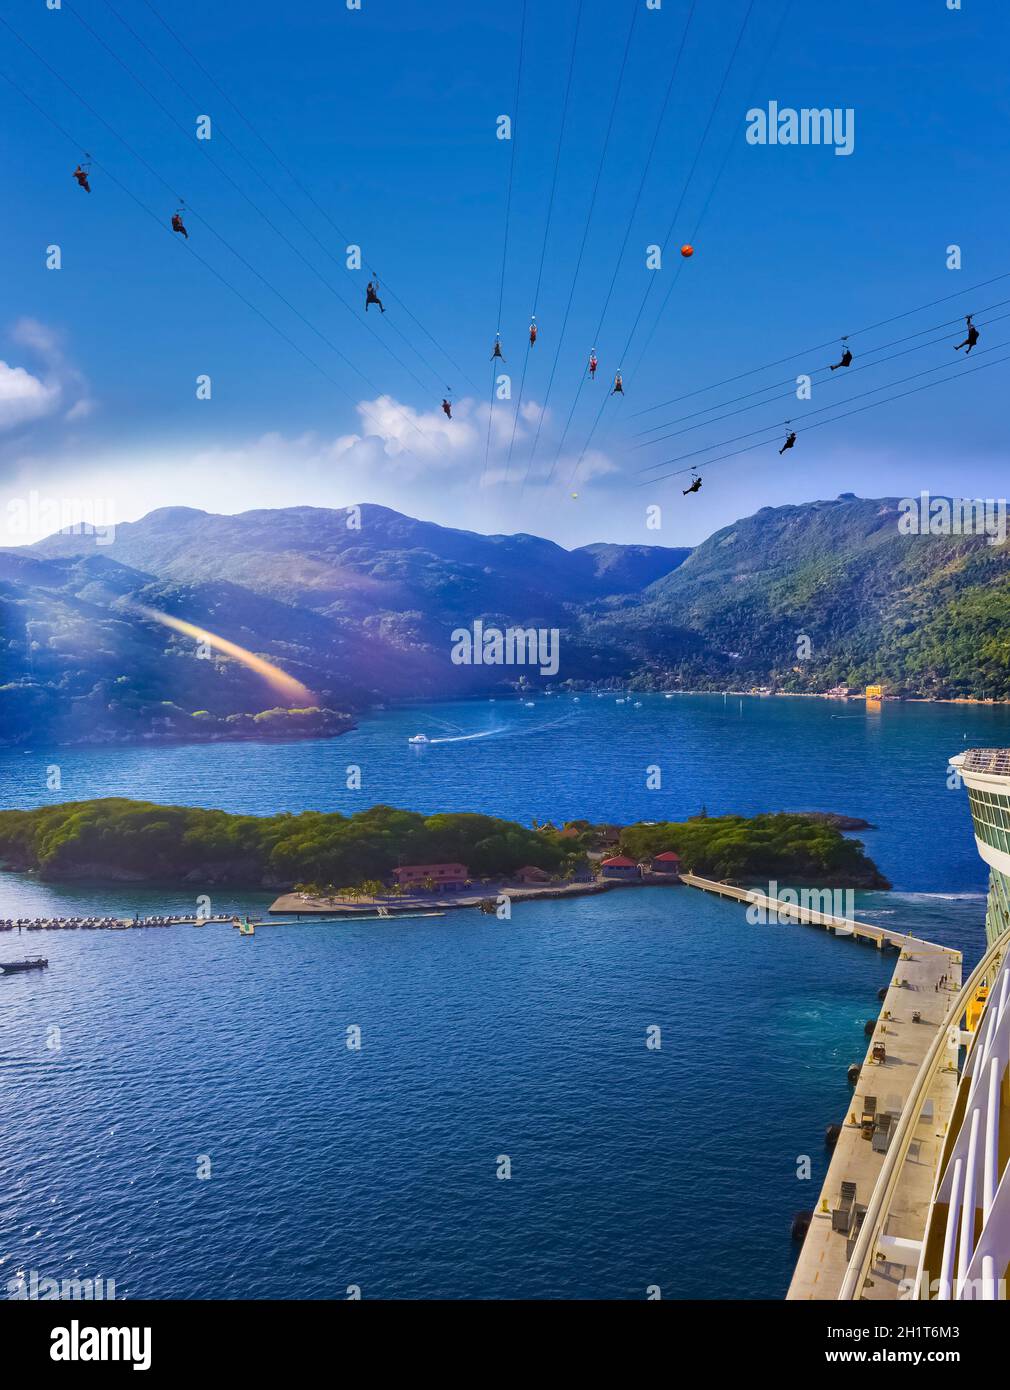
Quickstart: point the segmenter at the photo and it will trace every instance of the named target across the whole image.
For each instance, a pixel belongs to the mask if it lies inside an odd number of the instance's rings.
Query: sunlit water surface
[[[811,1206],[827,1163],[823,1128],[845,1113],[847,1065],[865,1051],[864,1028],[894,959],[810,928],[748,925],[742,910],[683,887],[517,906],[510,924],[468,913],[408,923],[272,926],[245,940],[228,927],[0,936],[0,959],[44,951],[49,972],[0,978],[0,1056],[5,1104],[0,1164],[0,1288],[20,1271],[113,1278],[122,1297],[341,1297],[356,1283],[365,1297],[641,1297],[654,1284],[668,1297],[782,1296],[796,1255],[788,1237],[792,1213]],[[734,810],[825,809],[866,816],[879,827],[861,838],[898,891],[857,895],[859,916],[979,952],[984,916],[984,874],[972,840],[964,792],[947,787],[945,758],[965,746],[1007,743],[1007,712],[955,706],[886,706],[881,714],[816,700],[562,696],[386,711],[332,743],[12,752],[0,755],[3,806],[117,794],[261,813],[311,807],[349,811],[381,801],[423,810],[470,809],[518,818],[661,819]],[[0,915],[192,910],[195,892],[48,885],[0,874]],[[265,909],[269,895],[213,892],[214,910]],[[416,751],[405,740],[420,730],[441,741]],[[349,764],[362,767],[362,791],[345,790]],[[662,789],[646,790],[648,766],[662,768]],[[60,764],[61,792],[45,788],[50,765]],[[801,1155],[812,1158],[811,1180],[796,1179]],[[361,1028],[361,1051],[346,1047],[351,1027]],[[657,1026],[662,1047],[645,1046]]]

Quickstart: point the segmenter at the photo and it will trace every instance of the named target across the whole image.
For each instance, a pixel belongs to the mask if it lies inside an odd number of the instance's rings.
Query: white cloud
[[[574,444],[559,456],[553,429],[553,414],[536,401],[526,399],[517,412],[513,402],[486,402],[467,397],[453,403],[451,421],[439,409],[421,413],[387,395],[374,400],[358,402],[357,410],[362,423],[362,435],[343,437],[338,441],[340,454],[354,460],[359,449],[378,444],[378,457],[369,461],[380,463],[388,474],[403,480],[429,475],[434,467],[444,476],[440,488],[453,472],[472,489],[475,476],[486,487],[512,484],[526,477],[529,455],[543,414],[536,454],[529,477],[533,486],[548,483],[555,488],[575,470],[582,447]],[[582,480],[616,471],[616,465],[600,448],[587,451],[577,472]]]
[[[60,336],[55,330],[33,318],[23,317],[14,324],[10,336],[14,343],[39,359],[44,369],[39,375],[22,366],[0,361],[0,431],[8,431],[63,411],[65,420],[76,422],[90,414],[94,404],[88,396],[83,376],[64,356]]]
[[[20,366],[13,366],[0,359],[0,430],[8,430],[53,413],[59,406],[61,392],[58,384],[46,383]]]
[[[57,332],[39,321],[27,316],[19,319],[11,331],[11,338],[19,345],[25,347],[34,352],[48,362],[54,363],[62,359],[62,354],[59,336]]]
[[[550,533],[564,509],[584,505],[583,486],[591,479],[618,472],[604,446],[586,451],[574,486],[568,486],[585,438],[580,427],[560,458],[554,419],[546,412],[533,467],[526,473],[542,407],[538,401],[525,400],[517,421],[513,402],[496,402],[489,434],[489,402],[466,397],[453,401],[451,421],[439,408],[423,412],[386,395],[358,402],[360,431],[329,436],[313,430],[290,434],[273,431],[233,443],[176,443],[153,446],[124,440],[85,455],[78,442],[65,440],[56,448],[30,447],[13,458],[6,489],[0,489],[0,508],[5,495],[17,499],[45,478],[46,496],[100,498],[121,524],[162,506],[188,506],[221,513],[294,506],[340,507],[355,502],[374,502],[408,514],[480,530],[519,529]],[[69,409],[76,419],[88,411],[83,397]],[[571,492],[579,492],[580,503],[572,503]]]

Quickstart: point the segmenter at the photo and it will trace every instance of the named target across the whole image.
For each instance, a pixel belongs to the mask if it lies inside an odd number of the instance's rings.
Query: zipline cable
[[[726,411],[725,413],[664,435],[635,444],[632,448],[637,450],[692,431],[703,428],[736,415],[782,399],[787,399],[795,394],[795,389],[778,396],[768,397],[764,400],[758,401],[734,411]],[[931,339],[927,342],[890,354],[875,361],[865,363],[858,367],[846,368],[845,380],[859,372],[875,368],[884,363],[929,347],[949,342],[949,333],[941,337]],[[791,378],[765,387],[735,399],[744,400],[784,385],[796,388],[795,378]],[[962,316],[921,331],[925,333],[952,326],[963,322]],[[973,319],[982,313],[1010,304],[1010,300],[1005,300],[973,312]],[[876,352],[903,342],[909,342],[911,338],[921,336],[921,334],[915,334],[871,350]],[[676,420],[666,422],[666,424],[677,424],[684,420],[689,420],[708,412],[700,411]],[[992,323],[1001,321],[1010,315],[999,315],[994,318],[982,321],[978,326],[985,327]],[[816,383],[820,386],[838,380],[834,375],[823,377]],[[830,372],[830,368],[816,369],[821,372]],[[735,401],[723,402],[723,405],[735,404]],[[666,427],[661,425],[651,428],[655,429]],[[711,406],[710,410],[720,408]]]
[[[378,397],[386,394],[359,368],[279,290],[254,266],[213,226],[208,219],[186,203],[187,212],[192,212],[226,249],[259,280],[332,351],[352,369]],[[0,15],[0,22],[96,119],[100,121],[134,158],[143,165],[154,178],[172,193],[174,199],[180,203],[184,201],[172,186],[79,92]],[[395,412],[430,445],[432,441],[402,409],[397,407]]]
[[[180,248],[193,257],[297,353],[314,368],[342,395],[363,414],[375,420],[382,438],[382,423],[363,406],[321,365],[213,265],[197,252],[187,241]],[[42,116],[76,149],[84,148],[81,143],[7,73],[0,69],[0,76],[30,105]],[[107,167],[92,156],[92,163],[177,243],[178,239],[166,225],[164,219],[139,198]],[[401,445],[404,451],[420,462],[407,445]],[[0,16],[0,23],[7,23]]]
[[[533,298],[533,314],[534,320],[537,310],[550,228],[552,219],[562,146],[565,132],[578,38],[583,10],[583,0],[577,0],[576,20],[572,43],[558,139],[555,155],[547,216],[540,256],[536,285]],[[523,367],[505,470],[505,481],[507,479],[515,442],[530,352],[533,343],[528,341],[524,358]]]
[[[691,0],[691,4],[667,85],[663,101],[654,128],[645,163],[625,229],[599,319],[591,340],[595,343],[600,341],[603,326],[611,301],[617,278],[652,163],[660,133],[664,122],[697,4],[697,0]],[[586,371],[580,374],[578,386],[558,445],[556,458],[560,458],[586,379]]]
[[[498,300],[496,331],[496,344],[500,341],[503,300],[510,227],[512,194],[516,151],[519,127],[519,107],[525,40],[525,32],[527,13],[527,0],[523,0],[521,18],[515,94],[511,124],[509,166],[506,195],[503,244]],[[492,362],[489,414],[482,475],[482,481],[486,475],[493,421],[497,370],[494,363],[499,359],[493,357]]]
[[[538,421],[523,483],[524,488],[530,476],[558,364],[591,223],[606,157],[609,146],[619,98],[623,83],[632,39],[639,9],[639,0],[631,0],[631,17],[601,153],[571,285],[546,392]]]
[[[274,221],[219,163],[208,148],[208,142],[200,141],[201,148],[214,169],[226,180],[265,223],[342,305],[357,323],[362,323],[361,317],[351,304],[288,237]],[[77,21],[131,78],[182,134],[187,143],[191,142],[192,136],[185,126],[148,86],[75,9],[66,3],[65,8]],[[367,321],[367,313],[363,326],[368,329],[385,350],[408,374],[427,396],[430,389],[379,335],[373,323]],[[440,379],[430,364],[426,363],[436,380]],[[104,2],[116,13],[109,1]]]
[[[837,335],[825,341],[711,384],[635,412],[633,418],[696,396],[791,361],[803,356],[837,346],[841,336],[852,338],[888,325],[1006,279],[1010,277],[1010,269],[986,280],[959,290],[843,335]]]
[[[673,236],[683,203],[698,165],[736,58],[742,43],[756,0],[750,0],[747,7],[700,140],[683,186],[672,218],[662,243],[664,250]],[[626,357],[655,282],[655,275],[650,275],[643,297],[619,358],[622,363]],[[608,398],[605,398],[570,476],[568,486],[573,484],[600,422]]]
[[[179,35],[168,23],[150,0],[142,1],[180,48],[228,103],[246,126],[282,170],[333,229],[347,246],[353,239],[347,236],[281,156],[275,150]],[[402,298],[397,295],[383,276],[383,285],[387,293],[397,300],[404,311],[452,366],[461,378],[469,382],[476,392],[480,389],[425,326],[411,311]]]
[[[734,129],[726,145],[721,163],[694,225],[688,244],[697,244],[701,228],[727,166],[732,152],[737,146],[737,134]],[[632,369],[635,374],[643,360],[684,268],[682,260],[678,266]],[[769,62],[777,48],[794,0],[787,0],[770,43],[760,64],[752,89],[755,93],[763,78]]]
[[[819,421],[809,426],[800,425],[800,428],[804,433],[808,431],[864,411],[917,393],[959,378],[981,368],[972,367],[958,371],[952,375],[910,390],[886,397],[883,401],[872,402],[864,406],[857,407],[853,410],[844,412],[825,421]],[[772,442],[781,436],[782,425],[778,425],[768,437],[744,448],[719,456],[715,459],[708,460],[700,466],[707,469],[719,462],[727,458],[735,457]],[[651,479],[646,479],[637,486],[647,486],[674,476],[696,471],[696,466],[678,469]],[[916,380],[920,377],[942,369],[940,366],[891,383],[889,385],[901,384],[906,381]],[[1006,347],[1010,347],[1010,340],[983,351],[988,352],[996,351]],[[997,359],[992,363],[981,364],[984,367],[996,365],[1001,362],[1010,361],[1010,357]],[[664,463],[677,462],[684,458],[691,457],[691,454],[684,454],[677,459],[665,460]],[[837,408],[837,406],[847,404],[849,401],[835,402],[834,406],[821,408],[822,410]],[[864,392],[856,396],[848,398],[848,400],[859,399],[864,396],[875,392]],[[739,439],[748,438],[748,434],[736,437]],[[727,443],[736,441],[728,440],[722,442]],[[773,430],[770,425],[766,430]],[[882,390],[888,388],[882,387],[877,389]],[[713,448],[721,446],[713,444]],[[754,431],[750,433],[757,433],[760,431]]]
[[[143,39],[110,0],[102,0],[105,5],[141,48],[193,105],[194,110],[199,109],[198,99],[176,76],[172,70]],[[344,261],[333,255],[332,251],[312,230],[298,213],[276,189],[271,189],[272,195],[304,232],[337,268],[354,280],[355,274]],[[441,376],[411,342],[395,320],[387,328],[396,334],[404,343],[425,365],[436,380],[441,381]],[[226,130],[218,128],[221,138],[258,179],[262,177],[261,172],[240,147],[231,139]],[[377,330],[366,314],[364,322],[379,342],[383,342]],[[346,304],[329,283],[323,280],[334,295]],[[395,354],[393,358],[410,371]],[[415,375],[414,380],[426,390]],[[314,267],[309,267],[318,275]],[[354,307],[348,305],[352,312]]]

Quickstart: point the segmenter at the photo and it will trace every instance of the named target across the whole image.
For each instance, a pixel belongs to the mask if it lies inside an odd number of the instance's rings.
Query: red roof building
[[[672,851],[666,851],[652,858],[651,865],[652,872],[663,874],[680,874],[681,862],[679,855]]]
[[[392,871],[395,879],[403,887],[423,887],[426,880],[431,880],[437,888],[462,888],[470,876],[467,866],[457,863],[399,866]]]
[[[640,867],[633,859],[623,855],[617,855],[601,860],[601,872],[604,877],[617,878],[632,878],[640,876]]]

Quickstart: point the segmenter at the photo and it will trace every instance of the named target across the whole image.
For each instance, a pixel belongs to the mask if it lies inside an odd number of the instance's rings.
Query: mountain
[[[346,713],[388,699],[433,698],[484,691],[524,672],[451,664],[451,631],[474,622],[564,629],[566,668],[576,679],[623,678],[631,673],[621,652],[601,655],[577,629],[581,606],[669,574],[690,552],[683,549],[600,545],[571,551],[531,535],[485,536],[414,520],[386,508],[367,505],[342,511],[302,508],[218,516],[187,508],[162,509],[117,529],[112,545],[91,533],[63,532],[24,550],[0,551],[0,742],[218,737],[301,736],[340,731],[349,724]],[[195,639],[168,632],[140,610],[151,609],[177,617],[263,656],[308,687],[321,714],[267,717],[264,704],[275,699],[260,677],[232,660],[202,657]]]
[[[480,612],[562,616],[567,606],[641,588],[671,572],[691,553],[689,549],[601,544],[568,551],[555,543],[527,534],[487,536],[416,520],[382,506],[368,505],[340,510],[303,507],[220,516],[188,508],[164,508],[116,528],[114,542],[101,553],[160,577],[192,583],[226,579],[256,593],[334,615],[363,617],[423,609],[433,614],[458,616],[471,601]],[[48,557],[75,557],[94,551],[92,536],[62,533],[32,546],[32,553]]]
[[[648,586],[633,602],[614,605],[598,619],[602,630],[639,655],[643,665],[661,656],[665,631],[672,626],[705,634],[706,652],[680,665],[682,683],[719,688],[771,684],[783,689],[821,691],[840,683],[855,687],[879,682],[897,695],[1010,698],[1010,544],[991,544],[985,535],[910,535],[899,532],[900,498],[862,499],[845,493],[834,500],[765,509],[720,530],[696,548],[681,568]]]
[[[839,498],[762,510],[721,529],[694,550],[600,543],[569,551],[535,535],[482,535],[419,521],[378,505],[340,510],[297,508],[219,516],[188,508],[161,509],[116,530],[114,544],[99,546],[94,535],[62,533],[26,549],[0,551],[0,741],[313,735],[345,729],[351,713],[379,702],[475,694],[543,681],[536,666],[455,665],[450,659],[454,629],[486,626],[560,629],[561,666],[552,684],[632,683],[639,688],[745,689],[756,685],[801,692],[879,682],[894,694],[1010,698],[1010,546],[970,536],[905,535],[899,529],[899,498],[862,499],[846,493]],[[202,657],[196,643],[151,620],[142,608],[176,616],[262,655],[310,688],[311,712],[287,716],[259,675],[230,659]]]

